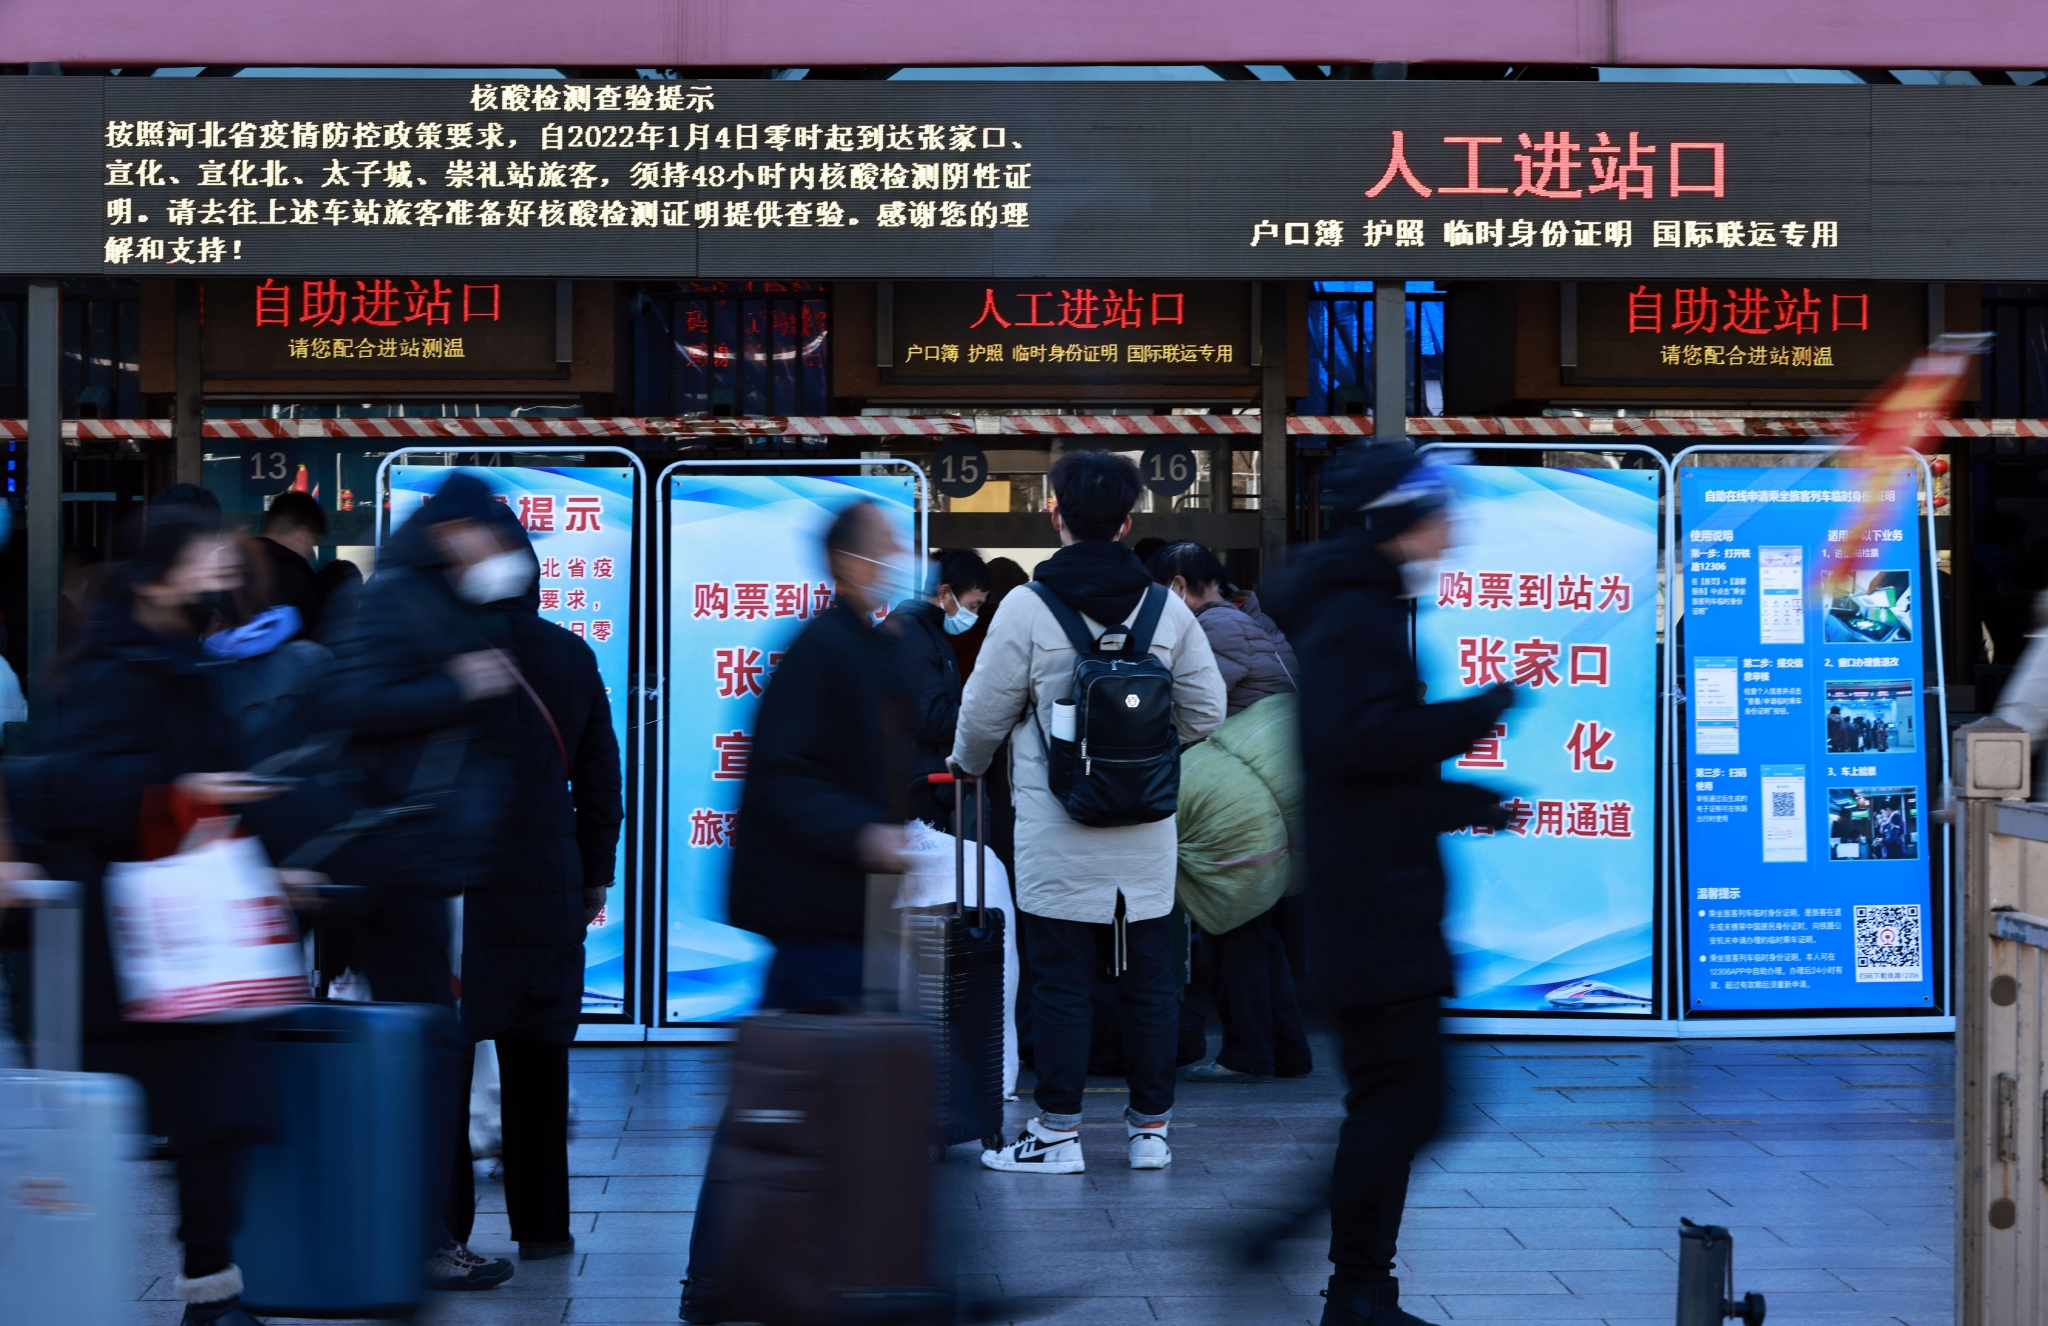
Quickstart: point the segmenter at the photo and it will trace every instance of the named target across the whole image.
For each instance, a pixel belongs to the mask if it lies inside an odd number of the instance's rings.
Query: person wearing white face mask
[[[957,656],[948,638],[972,629],[991,588],[988,567],[974,551],[958,548],[922,565],[926,579],[937,578],[936,586],[913,586],[914,595],[896,603],[884,625],[897,675],[910,705],[910,729],[905,735],[904,765],[913,780],[944,771],[952,749],[963,687]],[[912,813],[946,832],[953,831],[951,790],[925,786],[913,798]]]
[[[431,1041],[432,1101],[425,1164],[428,1211],[438,1218],[444,1210],[454,1148],[466,1135],[469,1073],[459,1052],[451,979],[449,896],[487,881],[513,790],[503,733],[513,713],[508,697],[517,684],[505,647],[511,641],[502,615],[483,606],[520,595],[536,576],[533,557],[505,527],[511,517],[478,477],[457,471],[388,539],[352,613],[334,630],[335,663],[329,717],[351,731],[349,762],[364,772],[373,804],[394,804],[437,766],[454,766],[441,831],[429,852],[381,864],[357,941],[373,998],[439,1007]],[[425,1256],[431,1287],[488,1290],[513,1275],[510,1259],[475,1255],[437,1219]]]

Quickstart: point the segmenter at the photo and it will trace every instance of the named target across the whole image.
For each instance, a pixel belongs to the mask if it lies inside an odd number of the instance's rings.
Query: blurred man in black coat
[[[574,1040],[582,1006],[585,933],[613,879],[622,814],[620,754],[594,652],[580,637],[538,617],[538,593],[534,589],[491,606],[504,617],[521,691],[509,720],[515,776],[510,809],[491,875],[465,894],[461,1018],[466,1042],[494,1041],[500,1065],[505,1196],[511,1235],[523,1261],[570,1255],[576,1246],[569,1228],[568,1119],[568,1047]],[[465,1245],[474,1223],[474,1188],[467,1148],[459,1148],[452,1172],[447,1222],[452,1238]],[[507,515],[507,537],[527,547],[525,534]]]
[[[1436,835],[1470,824],[1505,825],[1498,794],[1440,778],[1438,766],[1484,736],[1513,700],[1506,685],[1445,703],[1425,704],[1410,644],[1410,604],[1451,539],[1445,483],[1404,444],[1353,446],[1328,469],[1325,484],[1349,522],[1338,536],[1303,551],[1268,603],[1299,655],[1308,925],[1312,993],[1334,1013],[1349,1088],[1330,1194],[1333,1267],[1322,1326],[1419,1326],[1420,1319],[1400,1310],[1393,1262],[1412,1158],[1438,1128],[1442,1095],[1437,1000],[1453,992],[1452,965],[1442,933],[1446,886]]]
[[[772,676],[758,710],[728,883],[728,913],[733,924],[764,936],[776,945],[761,1001],[765,1009],[812,1010],[853,1006],[862,996],[868,873],[901,874],[908,868],[903,821],[900,690],[889,679],[889,643],[874,626],[874,615],[908,590],[906,551],[880,508],[862,499],[841,511],[825,536],[825,552],[836,590],[834,604],[798,633]],[[684,1322],[720,1322],[720,1287],[710,1271],[723,1263],[721,1142],[715,1138],[711,1166],[698,1201],[680,1317]]]
[[[811,1008],[854,1001],[861,995],[867,873],[896,874],[905,869],[900,760],[889,736],[896,728],[883,711],[893,708],[887,642],[873,626],[873,614],[891,602],[907,582],[905,550],[880,508],[862,500],[840,513],[826,535],[826,555],[836,583],[836,601],[793,640],[762,696],[741,801],[728,889],[731,923],[769,938],[777,946],[762,999],[767,1008]]]

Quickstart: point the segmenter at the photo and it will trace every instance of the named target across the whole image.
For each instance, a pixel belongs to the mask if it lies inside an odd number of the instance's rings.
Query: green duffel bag
[[[1257,917],[1294,888],[1301,827],[1301,790],[1296,695],[1268,696],[1225,721],[1208,739],[1187,751],[1183,757],[1177,814],[1178,844],[1177,895],[1194,922],[1209,934],[1223,933]]]

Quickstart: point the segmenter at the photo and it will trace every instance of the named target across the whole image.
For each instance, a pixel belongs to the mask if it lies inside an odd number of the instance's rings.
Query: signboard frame
[[[1669,852],[1672,835],[1669,754],[1674,736],[1670,702],[1675,676],[1668,632],[1658,643],[1657,744],[1663,783],[1653,780],[1657,802],[1652,819],[1657,837],[1654,856],[1652,950],[1653,984],[1656,1000],[1649,1017],[1591,1014],[1565,1016],[1499,1011],[1473,1012],[1447,1006],[1441,1011],[1447,1030],[1460,1034],[1489,1036],[1522,1035],[1586,1038],[1614,1037],[1635,1038],[1683,1035],[1680,1022],[1672,1015],[1675,994],[1671,982],[1672,880]],[[1430,443],[1416,449],[1419,455],[1435,452],[1483,452],[1540,453],[1561,451],[1647,455],[1655,460],[1661,483],[1658,533],[1662,545],[1657,564],[1668,575],[1668,553],[1674,538],[1675,472],[1672,461],[1656,448],[1643,443],[1592,443],[1587,439],[1561,439],[1549,442],[1489,442],[1474,447],[1455,443]],[[1411,649],[1419,614],[1411,613]]]
[[[0,201],[0,263],[16,271],[124,276],[263,269],[276,276],[356,276],[403,270],[587,279],[748,279],[771,267],[831,279],[1037,278],[1054,269],[1228,280],[1374,278],[1397,268],[1457,280],[1605,280],[1661,276],[2032,282],[2048,271],[2040,182],[2012,177],[2011,147],[2041,138],[2037,99],[2014,87],[1690,86],[1683,97],[1629,83],[1119,82],[1065,84],[1055,99],[1034,83],[420,79],[160,80],[74,77],[0,90],[0,114],[20,126],[4,164],[22,186]]]
[[[378,465],[375,490],[379,501],[373,535],[379,549],[390,533],[389,468],[411,456],[448,456],[448,469],[471,468],[453,461],[454,456],[594,456],[623,457],[635,474],[634,537],[633,637],[628,652],[631,663],[627,729],[632,751],[622,751],[623,832],[631,846],[625,857],[630,872],[622,893],[626,903],[622,1009],[616,1014],[579,1014],[578,1041],[640,1040],[646,1016],[639,997],[644,985],[647,817],[642,814],[646,776],[646,631],[649,577],[647,532],[648,484],[644,462],[628,448],[605,445],[583,446],[529,444],[466,448],[439,445],[401,447],[387,454]],[[477,464],[473,468],[502,468],[492,464]]]
[[[1886,1013],[1774,1011],[1689,1013],[1683,1000],[1684,928],[1674,921],[1669,934],[1674,984],[1669,994],[1677,1011],[1680,1038],[1836,1035],[1926,1035],[1954,1031],[1957,970],[1951,950],[1956,911],[1953,836],[1949,825],[1941,824],[1939,861],[1929,861],[1931,911],[1924,951],[1939,973],[1932,983],[1938,1007],[1928,1012],[1906,1009]],[[1922,614],[1934,627],[1920,643],[1924,658],[1932,652],[1933,731],[1926,733],[1930,795],[1947,786],[1949,758],[1945,660],[1937,583],[1939,547],[1932,500],[1927,500],[1920,516],[1923,542],[1919,568],[1924,595],[1933,610]],[[1689,890],[1685,825],[1689,817],[1684,776],[1686,772],[1679,697],[1675,682],[1669,688],[1667,728],[1678,745],[1669,766],[1671,876],[1675,887],[1675,905],[1685,905]],[[1671,532],[1666,557],[1665,627],[1674,680],[1682,660],[1678,633],[1686,596],[1673,590],[1681,584],[1680,499],[1675,479],[1667,518]],[[1702,455],[1807,456],[1821,469],[1829,459],[1850,454],[1841,446],[1713,443],[1682,448],[1669,459],[1675,477],[1689,457]],[[1934,477],[1924,455],[1912,452],[1922,496],[1931,499]],[[1932,821],[1923,807],[1923,836]]]
[[[666,717],[670,698],[669,669],[671,582],[671,537],[666,494],[670,476],[685,472],[734,473],[793,471],[829,475],[835,472],[866,476],[892,470],[906,471],[916,487],[916,545],[911,554],[923,556],[930,547],[931,483],[923,467],[908,459],[739,458],[680,460],[665,466],[654,479],[649,505],[661,529],[653,568],[656,609],[649,665],[663,738],[656,745],[652,812],[647,816],[652,840],[661,846],[647,893],[647,924],[644,928],[645,973],[642,979],[647,1040],[659,1042],[726,1042],[735,1036],[732,1022],[668,1021],[664,989],[667,975],[670,764]]]

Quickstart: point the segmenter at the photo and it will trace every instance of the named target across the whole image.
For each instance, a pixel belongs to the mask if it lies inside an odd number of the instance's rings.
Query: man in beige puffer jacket
[[[1126,1133],[1133,1168],[1158,1169],[1171,1162],[1166,1133],[1172,1109],[1180,978],[1171,961],[1177,842],[1174,818],[1125,827],[1094,828],[1072,821],[1049,787],[1044,734],[1052,730],[1054,701],[1068,698],[1078,655],[1058,621],[1035,591],[1007,595],[993,620],[962,699],[952,763],[980,775],[1007,737],[1016,814],[1015,894],[1033,985],[1034,1062],[1040,1113],[1011,1145],[982,1155],[988,1168],[1019,1173],[1079,1173],[1085,1168],[1078,1134],[1092,1025],[1092,996],[1099,931],[1116,927],[1127,966],[1118,982],[1130,1093]],[[1152,581],[1121,541],[1142,485],[1135,464],[1109,452],[1079,451],[1061,456],[1049,473],[1059,507],[1051,516],[1064,546],[1037,570],[1034,578],[1082,616],[1091,633],[1134,619]],[[1188,608],[1169,594],[1149,647],[1173,673],[1174,726],[1183,745],[1206,737],[1224,718],[1225,691],[1206,638]]]

